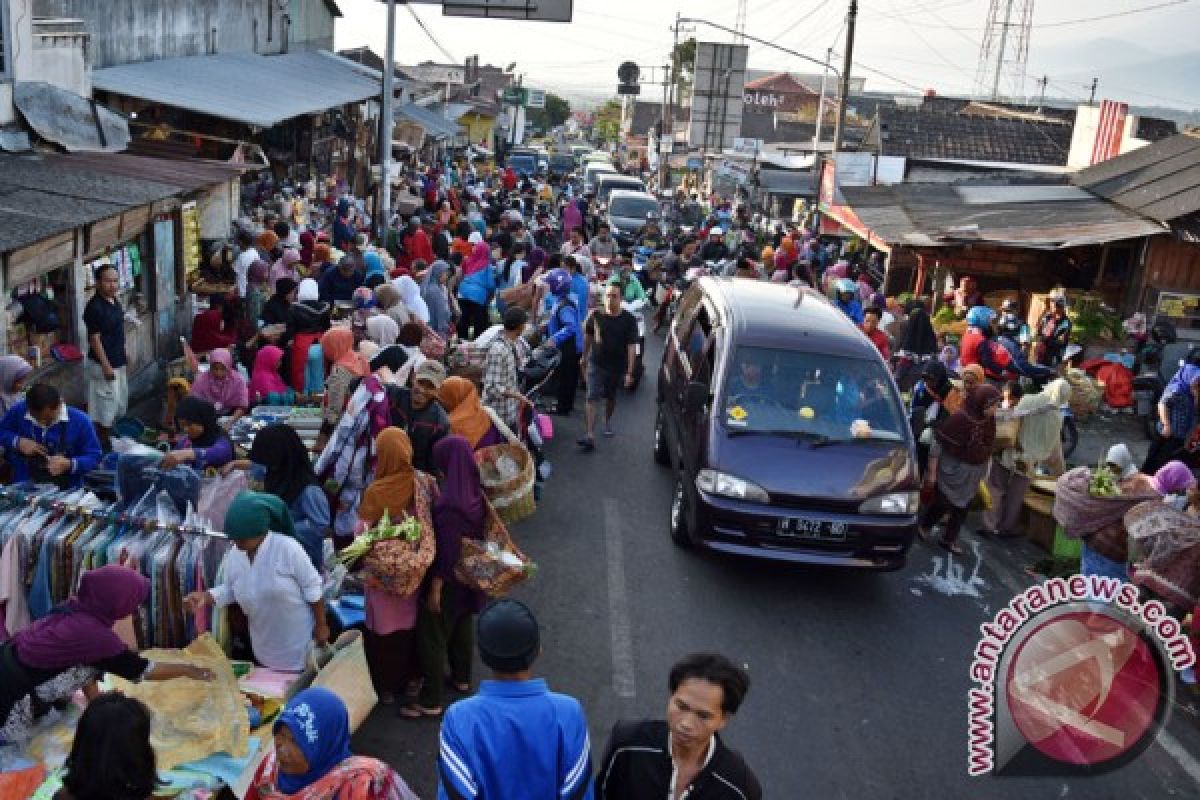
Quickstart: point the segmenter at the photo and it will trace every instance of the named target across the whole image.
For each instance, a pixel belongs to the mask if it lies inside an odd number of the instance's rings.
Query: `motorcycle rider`
[[[701,249],[700,256],[704,261],[721,261],[729,257],[729,251],[724,242],[724,231],[719,225],[715,225],[709,229],[708,235],[709,237]]]
[[[601,220],[598,225],[598,231],[588,244],[588,248],[594,258],[612,259],[617,253],[618,248],[616,240],[612,237],[610,227],[607,221]]]
[[[560,252],[564,259],[569,256],[574,256],[579,264],[580,269],[589,280],[595,277],[595,269],[591,252],[586,242],[584,229],[581,225],[570,230],[570,239],[563,244]]]
[[[609,283],[617,286],[621,289],[623,302],[632,303],[639,301],[645,302],[647,298],[643,284],[634,273],[631,263],[627,259],[617,256],[614,262],[615,271]]]
[[[1011,298],[1005,300],[1002,305],[1002,311],[997,323],[997,331],[999,335],[1010,338],[1016,342],[1021,342],[1022,333],[1025,326],[1019,316],[1019,305],[1017,300]]]
[[[853,321],[855,325],[861,326],[864,319],[863,309],[859,297],[857,283],[847,278],[841,278],[835,285],[835,305]]]
[[[635,241],[639,247],[648,247],[655,252],[666,248],[666,239],[659,226],[658,215],[652,211],[647,213],[646,222],[635,235]]]

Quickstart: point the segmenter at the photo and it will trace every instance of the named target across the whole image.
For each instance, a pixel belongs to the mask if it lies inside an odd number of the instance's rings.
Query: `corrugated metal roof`
[[[34,81],[16,83],[13,92],[13,101],[31,128],[46,140],[60,145],[69,151],[104,152],[119,152],[127,147],[131,138],[126,118],[84,97],[49,83]]]
[[[1165,233],[1165,227],[1142,218],[1102,199],[1090,196],[1076,197],[1049,192],[1043,197],[1014,202],[1007,192],[995,192],[991,203],[987,201],[985,187],[972,187],[974,203],[964,203],[961,187],[931,184],[840,188],[846,203],[870,230],[888,243],[915,246],[951,246],[971,242],[1043,249],[1057,249]]]
[[[405,118],[422,126],[428,135],[435,139],[451,138],[457,134],[459,126],[456,121],[444,118],[441,114],[413,103],[407,103],[397,108],[394,116]]]
[[[267,56],[250,53],[227,53],[167,59],[104,68],[93,72],[93,87],[97,89],[265,128],[304,114],[315,113],[380,94],[380,83],[331,53],[316,51]]]
[[[92,154],[72,154],[53,156],[52,162],[116,176],[135,178],[173,186],[186,191],[191,191],[215,184],[229,181],[256,167],[251,165],[240,165],[197,159],[170,159],[121,154],[96,155]]]
[[[1165,223],[1200,211],[1200,136],[1193,134],[1179,134],[1082,170],[1072,178],[1074,183],[1097,195],[1145,216]]]
[[[767,193],[779,195],[794,195],[813,196],[815,192],[814,178],[811,172],[805,172],[785,170],[766,169],[760,168],[758,174],[758,183],[761,189]]]
[[[34,243],[50,236],[115,215],[124,211],[226,179],[230,174],[225,165],[219,165],[222,178],[210,179],[219,171],[210,164],[203,164],[204,176],[198,173],[199,167],[187,165],[178,167],[162,160],[110,154],[56,154],[44,156],[0,155],[0,252],[8,252]],[[152,174],[163,180],[147,180]]]

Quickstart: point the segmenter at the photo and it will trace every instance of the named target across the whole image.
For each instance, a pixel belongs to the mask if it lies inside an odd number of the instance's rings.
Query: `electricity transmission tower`
[[[1002,97],[1024,98],[1028,51],[1032,24],[1034,0],[990,0],[987,20],[980,48],[975,81],[975,94],[996,100]]]

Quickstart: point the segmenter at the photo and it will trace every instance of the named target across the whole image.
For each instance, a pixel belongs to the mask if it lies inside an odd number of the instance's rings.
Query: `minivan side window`
[[[681,347],[686,354],[690,368],[690,373],[694,380],[703,380],[707,383],[711,378],[711,368],[707,378],[700,377],[701,368],[708,360],[707,346],[711,338],[712,330],[712,324],[707,309],[702,306],[696,316],[693,324],[687,336],[681,343]]]

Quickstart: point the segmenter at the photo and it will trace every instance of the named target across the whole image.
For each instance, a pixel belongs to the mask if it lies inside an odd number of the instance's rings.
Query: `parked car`
[[[683,296],[666,343],[658,378],[654,458],[677,473],[669,520],[674,542],[724,553],[787,561],[888,570],[903,567],[917,528],[918,482],[914,444],[896,386],[876,348],[845,316],[815,291],[747,280],[702,277]]]
[[[550,156],[548,161],[549,167],[549,174],[553,175],[562,176],[569,174],[575,170],[575,158],[568,153],[557,153]]]
[[[533,153],[510,153],[506,159],[506,166],[511,167],[518,176],[534,176],[537,171],[537,158]]]
[[[613,189],[609,195],[605,219],[608,223],[612,234],[622,250],[629,250],[633,245],[636,232],[646,224],[647,214],[659,212],[659,205],[653,196],[643,191],[633,191],[621,189]]]

